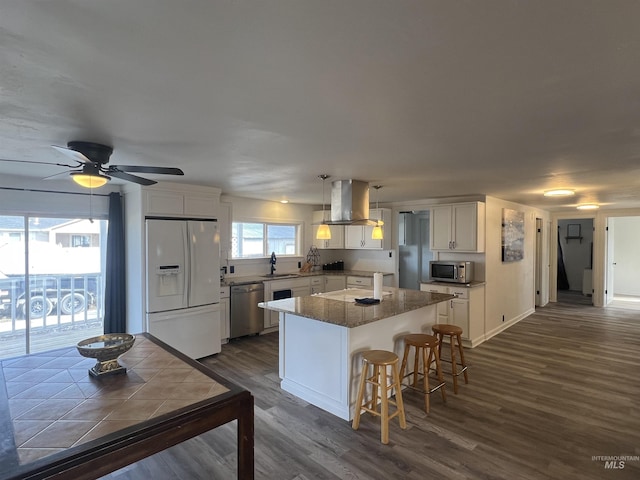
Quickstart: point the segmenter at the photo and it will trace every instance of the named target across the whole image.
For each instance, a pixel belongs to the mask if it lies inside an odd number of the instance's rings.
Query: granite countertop
[[[266,275],[255,275],[239,277],[228,277],[221,281],[221,286],[230,286],[271,281],[298,278],[310,277],[322,275],[351,276],[372,277],[376,272],[370,271],[348,270],[319,270],[312,272],[293,272],[273,277]],[[384,276],[395,275],[392,273],[382,272]]]
[[[293,314],[349,328],[353,328],[448,300],[455,298],[454,295],[427,292],[389,287],[383,287],[383,301],[375,305],[362,305],[355,303],[354,298],[364,298],[373,296],[373,290],[355,288],[323,293],[309,296],[264,302],[260,303],[259,306],[266,309]]]

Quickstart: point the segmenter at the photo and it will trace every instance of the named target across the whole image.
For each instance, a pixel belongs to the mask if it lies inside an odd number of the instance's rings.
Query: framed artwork
[[[524,235],[525,231],[524,218],[524,212],[510,209],[504,208],[502,212],[502,262],[508,262],[521,261],[524,256]]]

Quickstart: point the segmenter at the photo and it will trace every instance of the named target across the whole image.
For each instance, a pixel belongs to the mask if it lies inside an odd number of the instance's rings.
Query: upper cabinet
[[[430,249],[437,251],[484,252],[485,246],[485,205],[482,201],[447,205],[439,205],[431,207],[430,222]]]
[[[166,215],[192,217],[216,217],[218,213],[218,209],[219,195],[210,195],[197,193],[191,193],[167,190],[145,190],[146,200],[146,213],[149,215]]]
[[[330,225],[331,239],[326,240],[316,239],[319,224],[323,221],[323,214],[330,216],[330,212],[316,211],[312,212],[313,234],[313,244],[319,249],[340,249],[344,248],[344,233],[345,227],[342,225]]]
[[[370,209],[369,219],[374,220],[381,220],[385,223],[382,227],[383,233],[383,239],[379,240],[372,239],[373,226],[369,226],[349,225],[345,227],[345,239],[344,243],[346,249],[370,249],[387,250],[391,248],[391,209]]]

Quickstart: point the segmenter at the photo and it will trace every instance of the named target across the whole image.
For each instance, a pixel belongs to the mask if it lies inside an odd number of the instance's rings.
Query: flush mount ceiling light
[[[327,240],[331,240],[331,232],[329,227],[326,223],[325,212],[325,180],[330,176],[326,174],[322,174],[317,177],[322,179],[323,185],[323,197],[322,218],[322,222],[319,226],[316,235],[316,239]]]
[[[593,204],[581,204],[583,205],[578,205],[576,208],[580,210],[592,210],[599,209],[599,205]]]
[[[555,189],[553,190],[549,190],[544,192],[544,196],[570,196],[575,194],[575,191],[570,189]]]

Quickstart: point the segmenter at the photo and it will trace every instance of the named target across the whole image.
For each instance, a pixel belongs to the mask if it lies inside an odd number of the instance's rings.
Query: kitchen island
[[[355,299],[373,297],[373,291],[365,289],[348,289],[301,297],[259,303],[263,308],[280,312],[279,373],[282,389],[345,420],[352,420],[361,368],[361,352],[372,349],[391,350],[401,357],[404,349],[401,339],[407,333],[431,333],[431,326],[437,322],[436,304],[453,299],[454,295],[385,287],[382,303],[374,305],[356,304]]]

